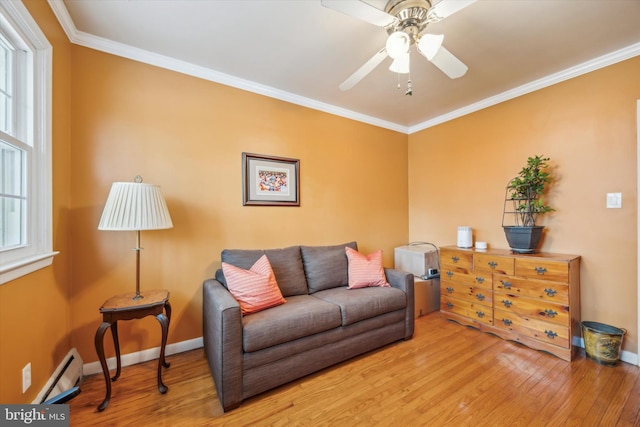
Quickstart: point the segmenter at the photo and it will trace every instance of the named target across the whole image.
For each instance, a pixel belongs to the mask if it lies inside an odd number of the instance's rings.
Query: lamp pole
[[[140,293],[140,250],[142,249],[140,246],[140,230],[136,230],[136,249],[135,247],[136,255],[136,295],[131,299],[136,300],[144,298]]]

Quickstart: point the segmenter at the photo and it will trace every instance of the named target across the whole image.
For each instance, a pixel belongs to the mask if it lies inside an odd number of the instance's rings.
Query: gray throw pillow
[[[357,243],[354,241],[345,244],[329,246],[301,246],[302,260],[310,294],[316,292],[327,289],[348,285],[348,260],[345,251],[345,246],[357,250]]]

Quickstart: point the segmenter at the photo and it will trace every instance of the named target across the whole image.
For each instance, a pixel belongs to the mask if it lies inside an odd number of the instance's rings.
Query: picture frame
[[[243,183],[243,206],[300,206],[300,182],[299,159],[281,157],[242,152]]]

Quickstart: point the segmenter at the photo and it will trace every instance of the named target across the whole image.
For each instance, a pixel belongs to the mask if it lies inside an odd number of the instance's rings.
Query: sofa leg
[[[241,406],[241,402],[237,402],[239,403],[235,403],[222,408],[225,413],[237,408]]]

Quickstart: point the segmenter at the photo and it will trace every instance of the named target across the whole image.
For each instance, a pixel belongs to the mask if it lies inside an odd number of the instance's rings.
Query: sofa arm
[[[385,268],[385,274],[388,282],[392,287],[400,289],[406,293],[407,301],[407,307],[405,321],[405,340],[409,339],[413,336],[414,330],[414,323],[415,319],[414,315],[415,309],[414,282],[414,278],[413,274],[398,270],[387,268]]]
[[[214,279],[208,279],[203,284],[203,343],[210,370],[213,377],[219,399],[224,411],[232,409],[240,405],[242,398],[242,351],[242,318],[240,305],[220,282]]]

